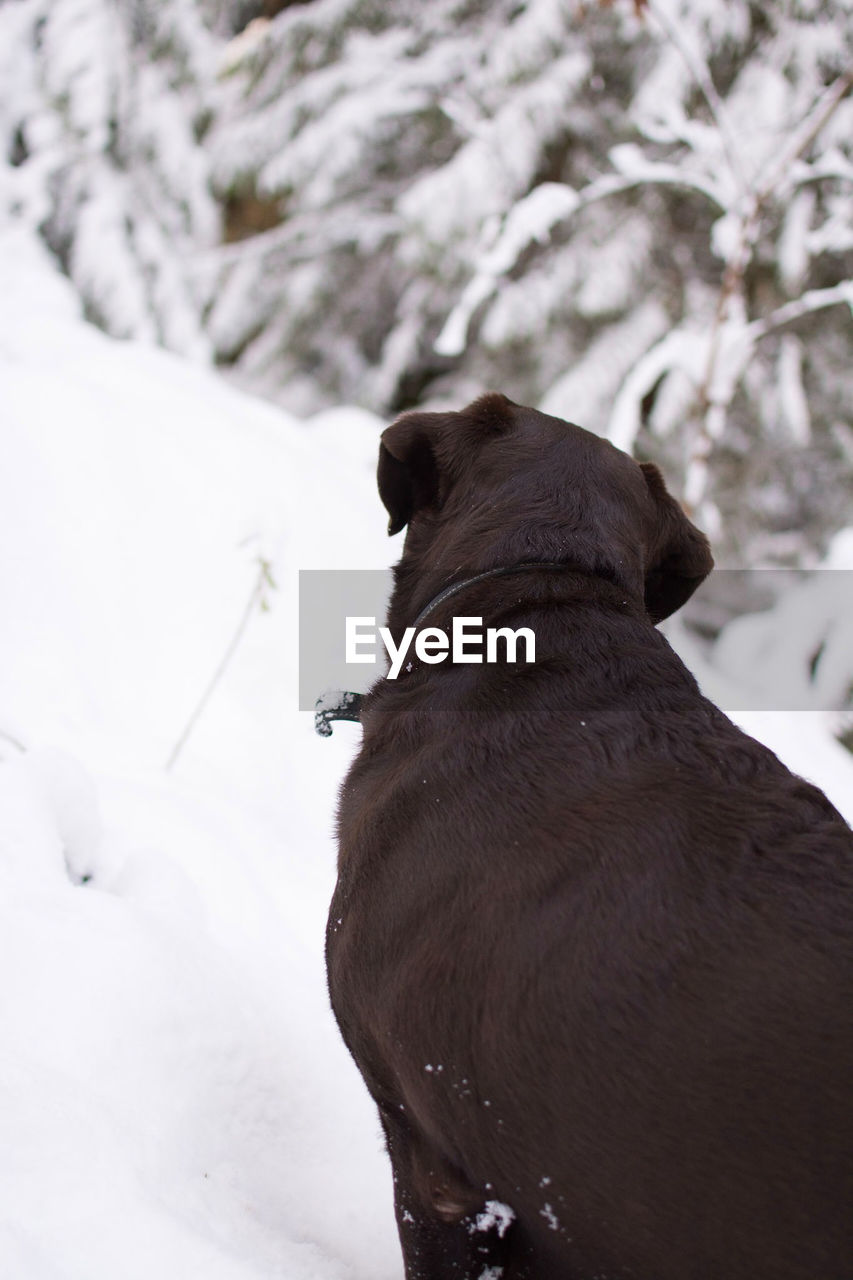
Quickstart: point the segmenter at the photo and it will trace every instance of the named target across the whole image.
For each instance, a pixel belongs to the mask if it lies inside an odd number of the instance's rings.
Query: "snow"
[[[485,1203],[484,1210],[477,1215],[471,1228],[471,1234],[497,1230],[498,1237],[502,1238],[515,1218],[515,1214],[511,1207],[497,1200],[490,1200]]]
[[[0,480],[2,630],[0,649],[0,945],[7,979],[0,995],[3,1163],[0,1274],[38,1280],[134,1280],[138,1276],[363,1280],[401,1275],[390,1180],[377,1120],[328,1010],[322,955],[323,921],[335,877],[331,822],[336,784],[357,741],[355,727],[342,726],[328,743],[315,737],[310,716],[296,712],[295,609],[297,568],[388,564],[383,512],[371,496],[379,423],[361,412],[326,413],[315,437],[276,410],[237,394],[214,376],[152,348],[112,341],[78,319],[72,292],[29,238],[7,231],[0,238],[0,355],[6,459]],[[259,554],[270,558],[278,587],[258,611],[172,772],[163,763],[230,639],[255,582]]]
[[[673,328],[652,346],[633,364],[613,402],[606,434],[614,445],[629,452],[633,449],[641,424],[641,407],[643,399],[663,375],[676,371],[686,375],[692,388],[698,386],[707,360],[708,338],[702,333]]]
[[[796,295],[804,290],[809,264],[809,235],[815,212],[816,200],[814,191],[808,187],[797,192],[792,199],[785,215],[783,227],[779,242],[779,275],[788,295]]]
[[[306,568],[385,568],[400,544],[389,543],[373,480],[380,421],[358,410],[331,410],[306,426],[234,390],[212,372],[138,342],[118,342],[82,322],[72,288],[23,228],[0,230],[0,360],[4,457],[0,478],[0,600],[0,934],[2,1049],[0,1274],[34,1280],[262,1280],[399,1280],[402,1271],[393,1219],[391,1179],[374,1111],[328,1009],[321,944],[336,865],[331,830],[336,786],[360,738],[356,726],[340,725],[328,741],[315,737],[311,715],[296,711],[296,571]],[[750,726],[851,811],[853,768],[823,713],[752,716]],[[164,767],[256,593],[265,562],[276,585],[264,588],[267,609],[252,608],[244,632],[172,770]]]
[[[633,439],[640,426],[639,404],[644,392],[638,389],[629,375],[650,349],[655,350],[655,342],[667,331],[668,319],[664,310],[655,298],[624,319],[607,327],[586,349],[581,360],[572,366],[554,382],[538,405],[543,411],[584,425],[603,434],[612,431],[622,438]],[[620,416],[629,422],[627,428],[610,421],[611,413],[616,413],[616,393]]]
[[[531,242],[547,243],[554,225],[569,216],[577,207],[579,197],[569,186],[557,183],[542,183],[510,210],[496,243],[480,255],[477,267],[478,274],[467,285],[459,302],[447,320],[434,346],[436,353],[450,356],[459,355],[464,349],[470,320],[477,308],[495,292],[500,277],[509,273]]]
[[[560,1230],[560,1222],[550,1203],[546,1202],[540,1212],[540,1216],[544,1217],[549,1228],[554,1231]]]
[[[590,68],[588,59],[581,51],[574,51],[554,60],[537,78],[522,87],[488,119],[483,120],[475,135],[465,142],[449,162],[416,180],[397,201],[399,212],[409,225],[419,227],[427,244],[436,245],[473,234],[478,239],[496,216],[501,216],[528,191],[535,172],[533,143],[558,135],[563,126],[568,102]],[[527,208],[508,234],[506,253],[511,254],[513,245],[534,216],[538,233],[544,214],[553,222],[552,194],[542,202],[533,195],[535,215]],[[567,191],[562,198],[563,205],[573,201],[573,193]]]
[[[778,407],[780,416],[785,424],[792,441],[802,446],[808,445],[812,437],[809,409],[803,382],[803,347],[794,334],[784,334],[780,340],[778,362]]]

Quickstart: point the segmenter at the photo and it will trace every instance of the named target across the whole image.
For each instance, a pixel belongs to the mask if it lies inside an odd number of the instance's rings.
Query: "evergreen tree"
[[[34,224],[77,287],[86,315],[114,336],[147,338],[184,354],[207,357],[212,349],[203,326],[204,297],[195,275],[198,250],[220,240],[220,211],[210,189],[208,162],[201,144],[214,110],[215,44],[193,0],[13,0],[0,6],[0,137],[9,164],[0,169],[0,210]]]
[[[850,90],[851,7],[812,0],[752,5],[743,0],[665,0],[585,9],[555,0],[495,3],[319,0],[282,13],[247,42],[229,77],[230,102],[213,133],[214,180],[221,198],[264,201],[276,226],[240,241],[223,254],[209,326],[219,353],[252,383],[304,410],[331,399],[352,398],[389,413],[423,401],[457,403],[489,386],[609,433],[619,444],[662,461],[684,484],[689,502],[730,556],[795,559],[805,552],[803,528],[818,542],[844,522],[850,507],[853,434],[843,391],[851,356],[853,107]]]
[[[846,388],[853,347],[850,319],[853,270],[852,0],[618,0],[608,5],[546,0],[9,0],[0,6],[4,93],[0,121],[9,163],[2,171],[0,200],[36,224],[75,282],[89,315],[115,335],[145,335],[177,350],[211,356],[242,383],[303,413],[343,399],[389,414],[422,403],[458,405],[487,387],[598,429],[641,456],[661,460],[727,558],[769,561],[809,561],[848,519],[853,488],[853,424]]]

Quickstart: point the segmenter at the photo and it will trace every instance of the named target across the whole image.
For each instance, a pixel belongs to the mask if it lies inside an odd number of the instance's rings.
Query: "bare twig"
[[[794,132],[789,145],[780,157],[770,176],[758,187],[757,198],[762,204],[770,196],[796,160],[800,158],[815,140],[853,85],[853,70],[839,76],[819,95]]]
[[[805,115],[780,159],[763,182],[756,182],[746,198],[735,247],[726,262],[716,308],[705,371],[698,395],[699,417],[687,461],[691,505],[695,507],[704,496],[713,442],[719,436],[725,408],[714,393],[723,332],[734,298],[742,295],[745,275],[752,258],[765,206],[796,160],[810,147],[853,85],[853,72],[848,72],[836,79],[820,96]],[[775,319],[747,326],[747,334],[752,340],[817,307],[805,302],[802,298],[773,312]],[[848,299],[843,284],[838,296],[817,305],[827,305]]]
[[[649,0],[633,0],[633,6],[635,14],[638,18],[642,18],[647,9],[649,4]],[[614,0],[597,0],[601,8],[608,8],[612,6]],[[580,8],[583,9],[583,4]]]
[[[253,613],[258,605],[262,610],[267,608],[265,592],[268,587],[274,589],[276,585],[272,575],[270,562],[260,556],[257,561],[258,567],[257,576],[251,593],[238,625],[216,669],[170,755],[165,767],[167,772],[171,771],[216,687],[222,678],[241,641]]]

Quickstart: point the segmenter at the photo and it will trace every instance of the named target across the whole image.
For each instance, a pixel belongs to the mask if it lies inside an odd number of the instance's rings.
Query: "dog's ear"
[[[439,495],[439,471],[435,450],[438,438],[446,428],[447,415],[438,413],[409,413],[382,432],[378,462],[377,479],[380,496],[389,514],[388,534],[393,535],[407,525],[414,513],[424,507],[437,503]]]
[[[382,432],[377,477],[380,495],[389,513],[389,534],[394,534],[408,524],[415,513],[427,506],[439,507],[451,486],[464,468],[465,459],[472,457],[487,438],[508,433],[513,429],[515,405],[501,393],[486,393],[460,412],[409,412]]]
[[[659,469],[652,463],[641,463],[641,468],[655,505],[657,524],[646,570],[644,594],[646,610],[655,624],[669,616],[685,603],[713,568],[713,560],[707,538],[687,517],[679,505],[668,492]]]

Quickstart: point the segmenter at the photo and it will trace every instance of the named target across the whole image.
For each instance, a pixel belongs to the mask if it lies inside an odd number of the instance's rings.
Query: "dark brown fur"
[[[383,434],[378,481],[394,530],[409,525],[388,618],[395,637],[444,586],[497,566],[556,560],[567,570],[522,572],[469,585],[430,615],[429,624],[449,629],[452,615],[481,616],[485,625],[530,626],[536,632],[536,663],[421,666],[374,687],[363,708],[364,744],[343,786],[339,813],[340,861],[328,935],[329,988],[340,1027],[380,1111],[395,1175],[397,1217],[409,1280],[476,1280],[502,1266],[504,1280],[851,1280],[853,1273],[853,946],[851,942],[852,832],[821,792],[793,774],[700,695],[694,680],[653,625],[681,605],[712,565],[707,543],[667,493],[660,475],[581,429],[490,394],[458,414],[408,414]],[[516,1219],[505,1233],[478,1216],[490,1200],[511,1206]]]

